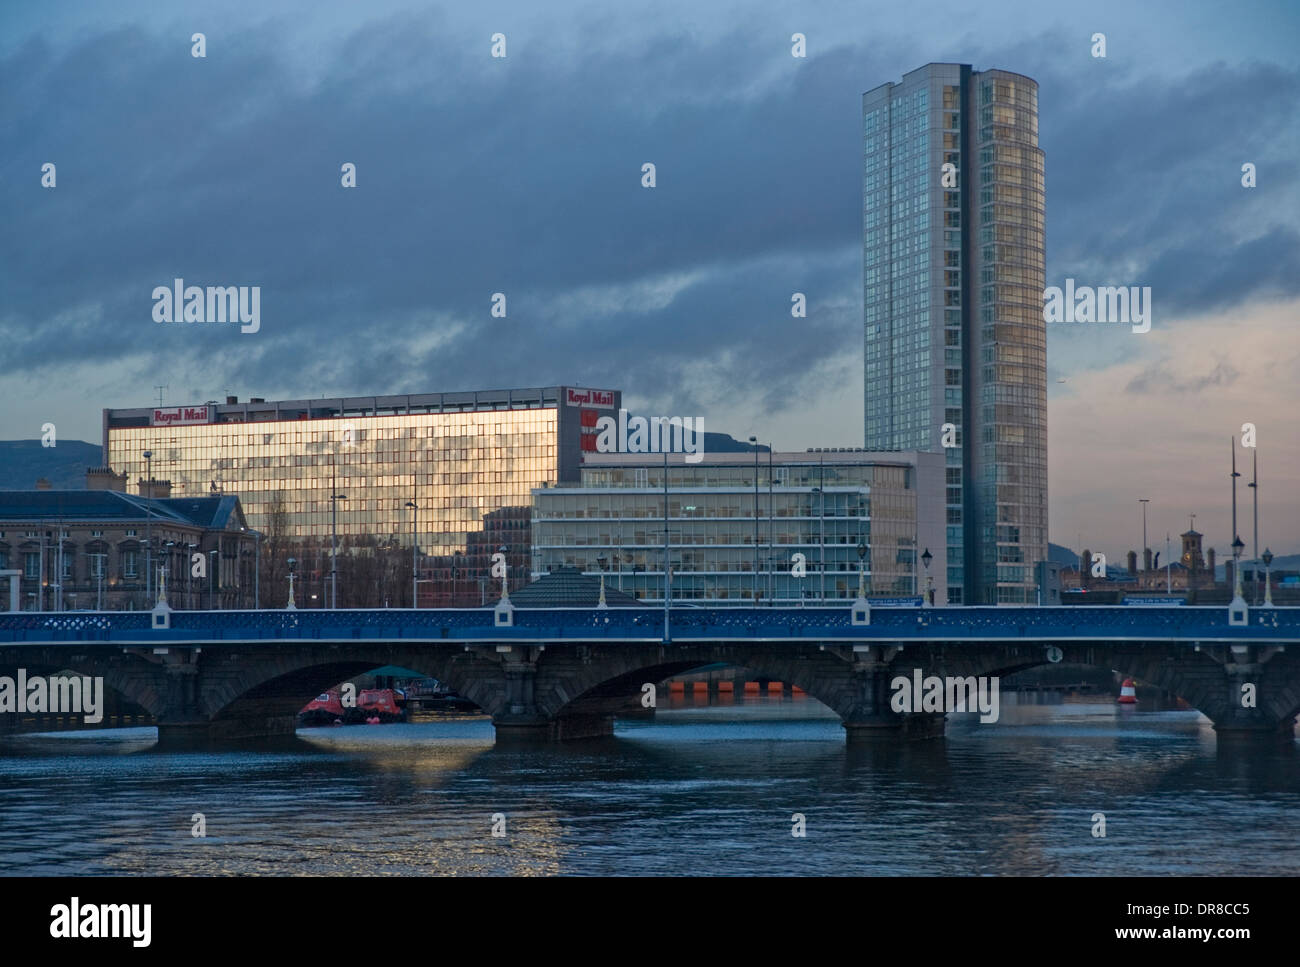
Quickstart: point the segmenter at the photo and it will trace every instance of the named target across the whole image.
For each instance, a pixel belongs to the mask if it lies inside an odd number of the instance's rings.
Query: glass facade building
[[[249,402],[103,411],[105,464],[133,480],[151,471],[154,479],[169,480],[173,497],[238,493],[251,528],[328,547],[336,528],[341,551],[365,538],[410,551],[413,538],[418,543],[422,605],[475,604],[501,582],[489,580],[492,554],[505,547],[512,587],[527,581],[532,489],[578,480],[584,423],[599,413],[617,412],[621,393],[553,386],[548,388],[403,396]]]
[[[574,566],[591,575],[605,573],[608,586],[650,603],[664,601],[665,501],[673,600],[698,604],[752,606],[755,601],[783,606],[841,604],[857,595],[861,560],[868,595],[910,596],[927,590],[927,577],[944,574],[941,517],[943,460],[940,454],[871,454],[858,452],[796,453],[754,454],[709,454],[701,464],[686,464],[680,454],[669,455],[666,495],[663,458],[641,455],[587,455],[579,485],[534,490],[533,567],[535,578],[563,566]],[[930,570],[926,571],[920,555],[933,544]],[[942,579],[936,586],[936,602],[944,602]]]
[[[1046,367],[1042,295],[1045,284],[1045,203],[1043,154],[1037,140],[1037,83],[1024,76],[1000,70],[974,71],[968,65],[931,64],[863,94],[863,164],[864,406],[865,447],[874,450],[931,450],[945,453],[947,581],[953,604],[1032,603],[1035,599],[1034,566],[1047,557]],[[944,423],[953,427],[945,442]]]

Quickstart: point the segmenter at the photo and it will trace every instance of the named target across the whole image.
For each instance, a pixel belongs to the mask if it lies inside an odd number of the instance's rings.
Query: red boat
[[[399,695],[393,689],[368,689],[360,691],[356,706],[368,713],[368,718],[378,717],[382,722],[400,721],[404,719],[404,711],[399,704]]]
[[[306,705],[299,713],[300,722],[304,725],[327,725],[343,718],[345,712],[338,689],[330,689]]]

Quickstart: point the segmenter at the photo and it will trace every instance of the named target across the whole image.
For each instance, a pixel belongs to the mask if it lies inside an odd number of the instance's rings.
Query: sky
[[[1260,543],[1280,554],[1300,551],[1300,435],[1295,426],[1300,368],[1300,102],[1299,7],[1291,2],[881,4],[829,2],[600,4],[495,2],[448,5],[385,2],[80,3],[6,2],[0,16],[0,439],[34,439],[52,421],[60,438],[100,441],[101,408],[151,405],[200,402],[232,395],[273,399],[573,384],[622,389],[629,409],[703,418],[707,428],[792,449],[862,445],[861,93],[932,61],[1022,72],[1039,82],[1040,144],[1046,155],[1048,284],[1150,286],[1152,326],[1048,325],[1050,532],[1053,542],[1119,556],[1141,544],[1140,497],[1148,497],[1151,546],[1195,523],[1223,558],[1231,541],[1229,460],[1246,422],[1255,424],[1260,471]],[[153,290],[179,277],[189,284],[261,286],[261,329],[155,324]],[[791,318],[791,293],[807,294],[808,318]],[[342,164],[356,165],[356,188],[340,186]],[[807,57],[791,56],[793,33],[806,35]],[[644,163],[656,165],[656,187],[641,187]],[[43,164],[55,163],[56,187],[41,186]],[[494,33],[505,34],[505,58],[490,56]],[[490,314],[496,292],[506,294],[506,318]],[[192,57],[193,33],[205,34],[206,57]],[[1106,34],[1106,57],[1091,56],[1096,32]],[[1242,187],[1244,163],[1255,165],[1256,187]]]

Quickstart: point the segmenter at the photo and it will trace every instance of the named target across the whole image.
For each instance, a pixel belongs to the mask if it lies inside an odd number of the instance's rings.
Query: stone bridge
[[[1291,738],[1300,708],[1300,609],[1257,609],[1246,624],[1229,624],[1224,608],[1120,608],[871,610],[862,624],[845,609],[706,609],[674,611],[670,638],[662,634],[662,613],[647,609],[543,609],[503,611],[334,611],[172,612],[165,628],[150,627],[150,613],[98,615],[0,615],[0,675],[47,675],[65,669],[103,678],[106,687],[158,717],[160,743],[290,734],[302,705],[334,684],[384,665],[402,666],[445,682],[492,716],[498,741],[574,739],[611,734],[614,715],[640,707],[641,687],[704,665],[725,661],[800,687],[840,715],[849,741],[943,735],[944,713],[892,710],[891,683],[897,676],[998,677],[1055,660],[1105,667],[1176,693],[1211,719],[1220,738]]]

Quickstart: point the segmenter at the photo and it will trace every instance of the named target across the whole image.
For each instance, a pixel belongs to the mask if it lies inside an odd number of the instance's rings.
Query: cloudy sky
[[[706,427],[794,448],[862,444],[860,93],[933,60],[1024,72],[1040,82],[1040,142],[1047,155],[1048,283],[1148,285],[1155,305],[1150,333],[1105,326],[1048,327],[1051,540],[1117,555],[1141,543],[1138,497],[1149,497],[1152,539],[1185,529],[1189,512],[1222,555],[1230,541],[1228,460],[1231,434],[1257,424],[1262,478],[1261,539],[1280,553],[1300,551],[1300,226],[1300,70],[1294,2],[1012,3],[715,2],[414,4],[403,2],[45,2],[3,4],[0,36],[0,439],[34,439],[52,421],[63,439],[99,440],[101,407],[148,405],[166,383],[166,402],[418,392],[570,383],[623,389],[629,406],[706,418]],[[261,330],[154,324],[152,289],[179,276],[191,284],[261,285]],[[808,319],[790,318],[793,291],[808,294]],[[343,162],[357,165],[357,189],[339,186]],[[507,294],[507,318],[491,318],[492,293]],[[791,57],[790,35],[806,34],[808,58]],[[43,163],[57,164],[57,188],[40,187]],[[1106,33],[1107,58],[1090,56],[1092,33]],[[657,165],[657,188],[641,188],[642,163]],[[206,58],[191,57],[192,33],[206,34]],[[1258,187],[1242,188],[1241,166],[1256,165]],[[495,32],[506,35],[506,58],[489,56]]]

